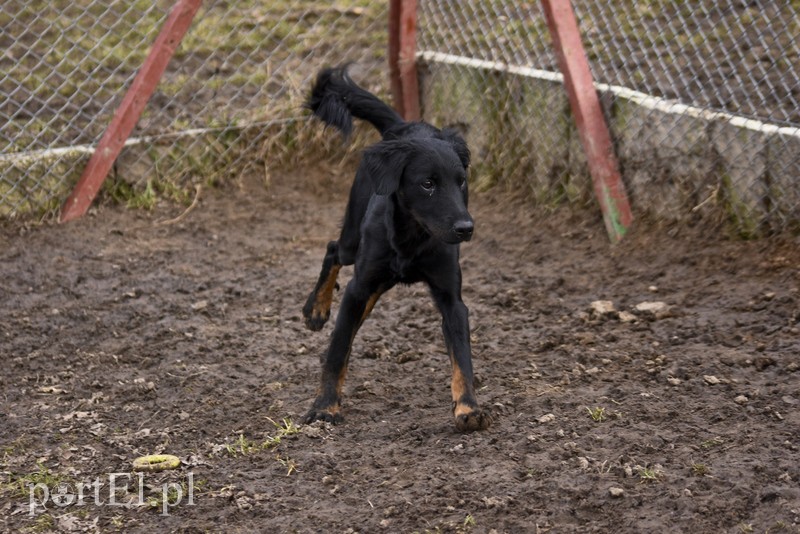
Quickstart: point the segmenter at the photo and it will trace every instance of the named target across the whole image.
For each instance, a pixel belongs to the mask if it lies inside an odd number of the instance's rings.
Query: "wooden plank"
[[[584,50],[575,14],[570,0],[541,0],[560,68],[563,75],[572,111],[593,180],[595,195],[600,205],[608,234],[612,242],[617,242],[624,236],[633,219],[630,206],[620,174],[609,132],[597,95],[587,57]]]
[[[150,51],[128,90],[82,174],[80,179],[62,208],[60,221],[65,222],[83,216],[87,211],[136,124],[149,99],[159,82],[169,62],[189,27],[203,0],[178,0],[169,15]]]

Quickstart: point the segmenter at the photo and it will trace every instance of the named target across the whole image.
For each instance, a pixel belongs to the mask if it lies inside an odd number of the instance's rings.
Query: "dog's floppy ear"
[[[462,164],[465,170],[469,167],[471,158],[470,151],[465,140],[463,138],[456,130],[450,128],[446,128],[441,131],[441,138],[452,146]]]
[[[384,140],[368,148],[364,153],[362,165],[364,165],[373,183],[375,193],[379,195],[389,195],[397,190],[410,153],[411,145],[405,140]]]

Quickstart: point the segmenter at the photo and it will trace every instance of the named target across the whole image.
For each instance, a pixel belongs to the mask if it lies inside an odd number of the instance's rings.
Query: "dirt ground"
[[[155,532],[800,532],[800,249],[796,240],[735,242],[689,229],[637,229],[619,246],[609,247],[600,219],[561,212],[546,213],[489,192],[472,198],[477,237],[462,247],[465,301],[470,308],[474,357],[481,403],[493,413],[494,425],[488,431],[463,435],[455,430],[450,410],[449,367],[436,312],[423,287],[398,287],[384,297],[356,339],[345,393],[343,426],[297,425],[315,395],[319,361],[332,327],[315,334],[304,328],[300,310],[343,212],[348,175],[332,166],[277,175],[267,190],[256,179],[202,193],[199,205],[178,223],[158,224],[179,214],[183,208],[165,204],[148,213],[104,205],[83,220],[63,226],[0,227],[0,353],[4,370],[0,388],[0,529],[5,532],[90,531]],[[143,476],[141,500],[130,465],[137,456],[164,452],[182,458],[181,469]],[[643,302],[663,302],[668,306],[653,313],[634,309]],[[592,301],[611,300],[616,311],[592,312]],[[112,473],[116,477],[115,507],[108,496]]]

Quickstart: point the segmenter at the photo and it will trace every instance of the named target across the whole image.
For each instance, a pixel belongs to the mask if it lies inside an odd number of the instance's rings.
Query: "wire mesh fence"
[[[305,0],[237,1],[207,0],[201,8],[118,161],[115,172],[125,174],[127,179],[107,182],[107,192],[122,199],[134,199],[130,182],[141,182],[145,191],[134,200],[146,203],[156,189],[179,196],[187,194],[174,183],[211,180],[263,162],[265,143],[283,141],[307,119],[301,105],[312,78],[321,67],[347,60],[357,63],[359,79],[374,92],[385,93],[387,6],[380,2],[354,0],[331,3]],[[80,174],[175,1],[67,0],[6,0],[0,4],[0,72],[0,217],[54,213]]]
[[[627,0],[595,2],[576,0],[573,4],[634,209],[665,221],[703,219],[729,223],[737,232],[747,235],[797,228],[800,217],[800,72],[800,11],[790,3],[727,0],[723,1],[676,2]],[[538,2],[432,0],[420,2],[419,56],[423,64],[423,105],[427,118],[460,125],[485,164],[477,166],[479,184],[488,187],[502,182],[543,202],[589,201],[589,177],[568,107],[543,12]]]
[[[746,235],[797,227],[800,219],[800,43],[800,10],[792,3],[738,0],[685,2],[631,0],[595,2],[576,0],[574,6],[634,209],[660,220],[719,219]],[[169,184],[211,180],[277,159],[276,153],[296,153],[294,139],[307,121],[300,105],[312,78],[320,67],[352,60],[359,67],[353,76],[369,89],[386,97],[387,2],[282,0],[272,2],[207,0],[168,68],[114,171],[107,193],[131,199],[130,180],[149,190],[187,194]],[[590,179],[539,3],[504,0],[420,0],[418,4],[418,60],[424,118],[463,129],[475,155],[473,179],[479,189],[502,185],[545,204],[592,203]],[[0,217],[52,213],[66,197],[174,2],[134,0],[5,0],[0,7],[0,133]]]

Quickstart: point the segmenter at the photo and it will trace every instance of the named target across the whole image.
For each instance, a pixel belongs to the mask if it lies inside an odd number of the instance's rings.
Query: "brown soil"
[[[0,229],[0,354],[5,365],[0,390],[0,526],[5,531],[362,532],[800,532],[800,283],[798,243],[769,241],[733,242],[684,230],[674,237],[656,229],[638,230],[617,247],[609,247],[600,221],[562,213],[534,213],[531,207],[483,194],[471,203],[479,233],[463,247],[464,297],[470,309],[480,401],[495,414],[488,431],[464,435],[455,431],[450,410],[449,371],[437,315],[423,287],[400,287],[385,296],[357,337],[345,392],[345,424],[334,427],[317,423],[291,435],[278,429],[285,417],[298,422],[314,398],[318,367],[332,324],[315,334],[304,329],[300,309],[316,278],[326,242],[333,237],[343,212],[348,174],[324,167],[279,176],[268,190],[254,180],[202,195],[201,203],[178,224],[155,225],[181,212],[176,206],[161,206],[151,213],[102,206],[93,216],[67,225]],[[111,507],[107,501],[108,474],[128,472],[135,457],[161,452],[175,454],[185,462],[180,470],[145,476],[144,506]],[[101,506],[88,489],[85,505],[37,507],[30,515],[27,482],[54,484],[56,476],[67,489],[101,480]],[[644,301],[663,301],[671,307],[666,313],[625,322],[614,313],[599,318],[588,310],[600,298],[627,312]],[[162,516],[159,499],[163,482],[187,482],[192,472],[194,506],[184,498]],[[604,408],[604,419],[595,422],[588,411]]]

